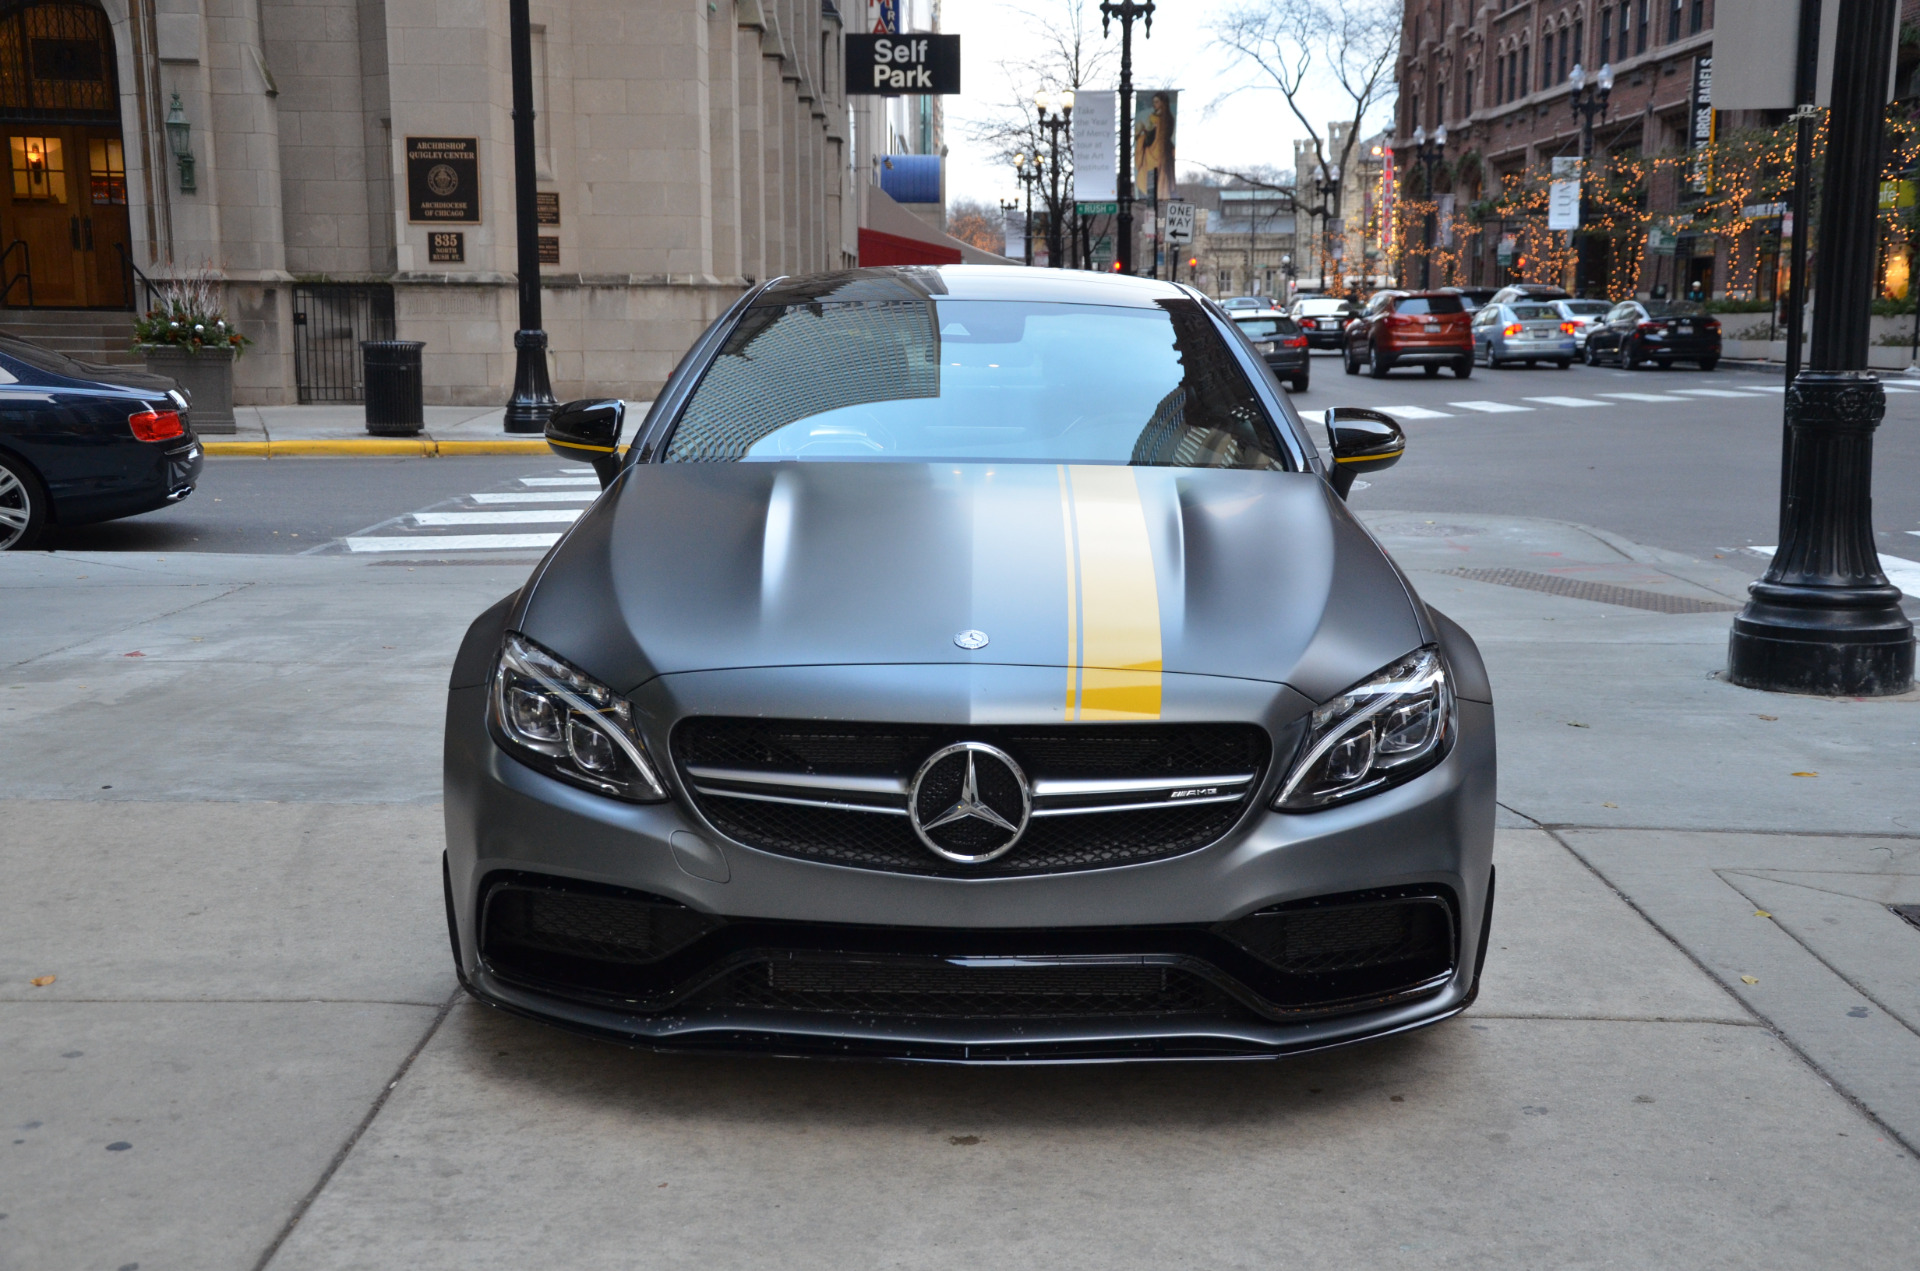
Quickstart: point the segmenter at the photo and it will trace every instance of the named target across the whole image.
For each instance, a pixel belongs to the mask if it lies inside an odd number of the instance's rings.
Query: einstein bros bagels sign
[[[849,95],[949,95],[961,92],[960,36],[919,33],[855,35],[846,37],[846,84]]]

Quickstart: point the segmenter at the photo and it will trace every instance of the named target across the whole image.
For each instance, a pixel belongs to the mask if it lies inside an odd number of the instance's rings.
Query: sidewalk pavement
[[[270,457],[325,455],[450,455],[459,454],[548,453],[548,447],[540,435],[510,434],[504,431],[504,407],[426,406],[424,412],[425,428],[413,438],[375,437],[367,432],[364,406],[359,403],[327,404],[235,407],[237,433],[202,439],[209,456]],[[628,402],[630,420],[642,419],[652,402]]]
[[[1424,595],[1474,633],[1488,658],[1501,726],[1500,896],[1481,1000],[1462,1017],[1409,1036],[1275,1064],[962,1070],[628,1053],[483,1009],[455,993],[440,910],[439,735],[446,665],[469,618],[525,577],[510,565],[396,566],[353,557],[8,555],[0,568],[0,1129],[0,1266],[199,1268],[821,1267],[1588,1267],[1904,1266],[1920,1231],[1920,934],[1886,906],[1920,900],[1920,703],[1759,695],[1720,680],[1728,621],[1749,576],[1555,521],[1387,512],[1368,518]]]

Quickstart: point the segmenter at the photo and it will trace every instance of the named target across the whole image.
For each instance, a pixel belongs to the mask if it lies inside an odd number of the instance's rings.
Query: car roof
[[[1289,317],[1284,310],[1272,308],[1262,308],[1260,309],[1243,309],[1234,311],[1235,319],[1261,317]]]
[[[1060,270],[1014,266],[941,265],[872,267],[774,279],[752,302],[756,307],[835,302],[923,300],[938,298],[958,300],[1013,300],[1151,307],[1164,300],[1193,298],[1186,289],[1161,280],[1079,270]]]

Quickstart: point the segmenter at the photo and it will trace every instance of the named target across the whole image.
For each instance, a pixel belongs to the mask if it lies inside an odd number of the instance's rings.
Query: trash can
[[[411,436],[419,434],[424,427],[422,360],[424,342],[398,340],[362,341],[364,373],[366,431],[374,436]]]

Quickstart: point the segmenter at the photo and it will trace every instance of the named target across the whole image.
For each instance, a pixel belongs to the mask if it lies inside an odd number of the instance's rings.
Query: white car
[[[1574,323],[1575,349],[1584,351],[1590,330],[1605,323],[1606,316],[1612,307],[1612,303],[1605,300],[1575,299],[1546,302],[1564,319]]]

